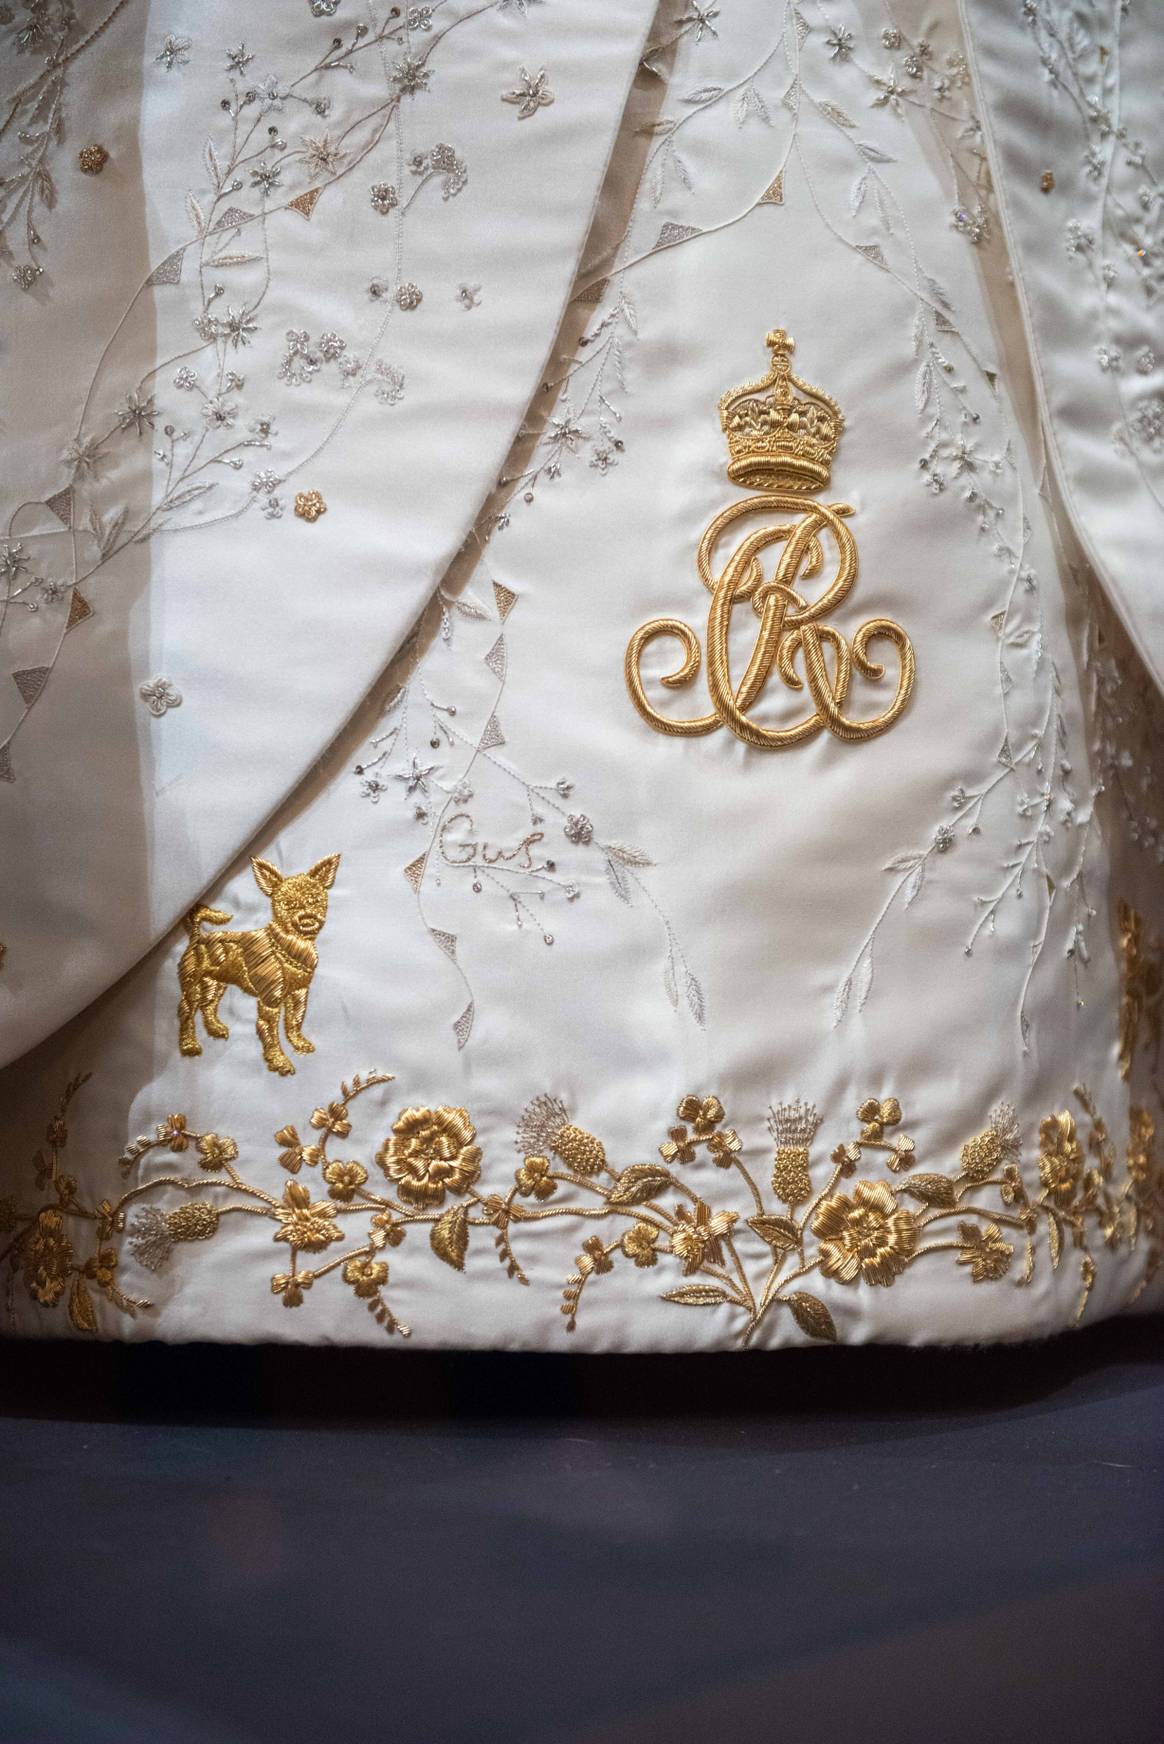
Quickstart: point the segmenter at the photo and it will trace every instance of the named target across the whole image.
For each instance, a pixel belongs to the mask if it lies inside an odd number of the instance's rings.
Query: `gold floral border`
[[[975,1284],[1031,1284],[1042,1245],[1053,1269],[1077,1259],[1081,1319],[1105,1254],[1140,1248],[1146,1260],[1130,1301],[1144,1291],[1164,1260],[1164,1168],[1157,1159],[1155,1122],[1147,1109],[1133,1105],[1123,1163],[1088,1091],[1075,1087],[1087,1135],[1069,1110],[1052,1111],[1038,1125],[1037,1190],[1027,1184],[1018,1118],[1005,1103],[962,1145],[956,1168],[923,1170],[896,1097],[868,1097],[856,1109],[857,1134],[835,1145],[825,1167],[812,1154],[822,1120],[814,1105],[796,1100],[770,1108],[771,1163],[753,1162],[717,1096],[686,1095],[653,1161],[614,1167],[600,1138],[572,1122],[560,1099],[540,1095],[525,1108],[516,1129],[519,1164],[502,1191],[486,1191],[475,1126],[463,1107],[405,1107],[366,1162],[334,1154],[352,1134],[352,1105],[393,1076],[376,1071],[341,1085],[337,1099],[312,1111],[305,1138],[290,1124],[275,1133],[279,1164],[289,1176],[278,1195],[244,1177],[233,1137],[194,1129],[177,1113],[131,1143],[119,1161],[129,1184],[119,1196],[89,1204],[64,1166],[70,1105],[86,1078],[69,1083],[32,1162],[35,1203],[0,1198],[0,1265],[7,1264],[7,1303],[14,1316],[17,1285],[42,1310],[66,1309],[76,1333],[98,1333],[97,1296],[130,1318],[153,1304],[124,1291],[119,1281],[125,1249],[149,1272],[165,1268],[176,1245],[210,1242],[230,1216],[259,1216],[288,1256],[270,1286],[289,1309],[334,1274],[387,1333],[410,1333],[389,1302],[389,1251],[424,1228],[434,1257],[463,1272],[474,1229],[487,1230],[509,1279],[528,1284],[516,1247],[538,1227],[563,1219],[591,1225],[564,1286],[561,1310],[570,1333],[596,1280],[626,1267],[644,1273],[663,1265],[678,1275],[661,1300],[684,1307],[728,1310],[737,1344],[750,1344],[768,1317],[786,1311],[809,1340],[837,1341],[839,1333],[829,1305],[806,1284],[819,1278],[847,1288],[891,1288],[914,1264],[949,1253]],[[157,1160],[190,1156],[195,1172],[151,1171]],[[300,1177],[316,1171],[322,1197]]]

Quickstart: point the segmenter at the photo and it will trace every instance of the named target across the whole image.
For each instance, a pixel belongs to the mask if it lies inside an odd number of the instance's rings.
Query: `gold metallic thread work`
[[[727,725],[744,743],[771,751],[801,744],[825,727],[841,740],[856,742],[874,737],[895,723],[908,702],[915,676],[915,654],[905,630],[887,617],[868,620],[849,641],[825,620],[849,593],[859,573],[856,544],[843,518],[854,512],[849,505],[811,503],[808,494],[825,488],[844,419],[835,401],[790,373],[792,341],[782,328],[767,335],[773,364],[764,379],[724,395],[719,413],[729,447],[728,476],[733,482],[763,492],[723,509],[707,527],[697,550],[698,575],[711,594],[707,636],[707,677],[712,713],[682,720],[659,712],[648,701],[640,672],[643,651],[660,636],[676,637],[683,649],[682,666],[660,680],[671,689],[692,683],[703,661],[698,635],[677,618],[656,618],[641,626],[629,640],[625,659],[626,683],[636,709],[655,730],[672,736],[697,736]],[[854,669],[874,682],[885,675],[885,665],[870,656],[870,644],[880,639],[896,646],[900,663],[896,694],[887,709],[869,720],[851,719],[843,710]],[[792,691],[807,688],[815,708],[803,720],[785,728],[763,726],[747,713],[762,693],[774,667]],[[733,609],[749,600],[760,621],[753,653],[737,687],[730,676],[729,636]],[[737,521],[763,513],[791,517],[746,533],[717,576],[712,565],[720,539]],[[796,585],[822,572],[826,534],[836,548],[836,573],[815,603],[807,600]],[[772,579],[765,580],[760,559],[765,548],[783,545]]]

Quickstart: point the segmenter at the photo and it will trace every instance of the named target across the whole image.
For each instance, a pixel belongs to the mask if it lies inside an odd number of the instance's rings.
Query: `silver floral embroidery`
[[[554,93],[549,89],[547,71],[543,68],[533,75],[524,67],[520,67],[518,75],[519,82],[516,88],[503,94],[502,101],[517,107],[519,119],[532,118],[541,108],[551,105],[555,99]]]
[[[182,705],[182,695],[168,678],[157,677],[141,685],[139,693],[150,714],[156,717],[161,717],[168,711]]]

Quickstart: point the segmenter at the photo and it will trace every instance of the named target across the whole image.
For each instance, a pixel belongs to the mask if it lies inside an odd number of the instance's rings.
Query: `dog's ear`
[[[272,896],[283,881],[283,876],[274,865],[264,859],[252,857],[252,868],[255,879],[261,891],[268,896]]]
[[[333,885],[341,856],[337,852],[316,863],[308,872],[307,876],[327,890]]]

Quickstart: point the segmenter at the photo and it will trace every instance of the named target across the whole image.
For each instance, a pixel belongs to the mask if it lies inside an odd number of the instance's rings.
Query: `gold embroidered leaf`
[[[654,1163],[630,1165],[620,1173],[617,1183],[609,1194],[609,1204],[621,1206],[631,1206],[643,1204],[673,1184],[669,1170]]]
[[[952,1208],[956,1203],[956,1192],[953,1181],[941,1174],[919,1174],[911,1177],[904,1190],[926,1205],[943,1208]]]
[[[723,1290],[715,1286],[701,1285],[687,1285],[665,1294],[662,1300],[688,1306],[711,1306],[726,1303],[729,1299]]]
[[[82,1276],[78,1273],[74,1278],[69,1300],[68,1309],[69,1320],[76,1331],[83,1333],[94,1333],[97,1329],[96,1317],[90,1293]]]
[[[831,1342],[837,1342],[837,1331],[830,1312],[823,1302],[804,1292],[796,1292],[785,1298],[798,1325],[810,1337]]]
[[[1057,1219],[1052,1215],[1047,1221],[1048,1246],[1053,1269],[1057,1269],[1060,1262],[1062,1251],[1062,1240],[1060,1227]]]
[[[784,1216],[764,1214],[748,1219],[748,1224],[762,1240],[768,1244],[776,1254],[796,1249],[799,1245],[800,1237],[798,1227],[792,1219]]]
[[[430,1243],[434,1253],[457,1271],[463,1271],[469,1236],[468,1213],[466,1206],[457,1205],[445,1212],[434,1225],[430,1237]]]

